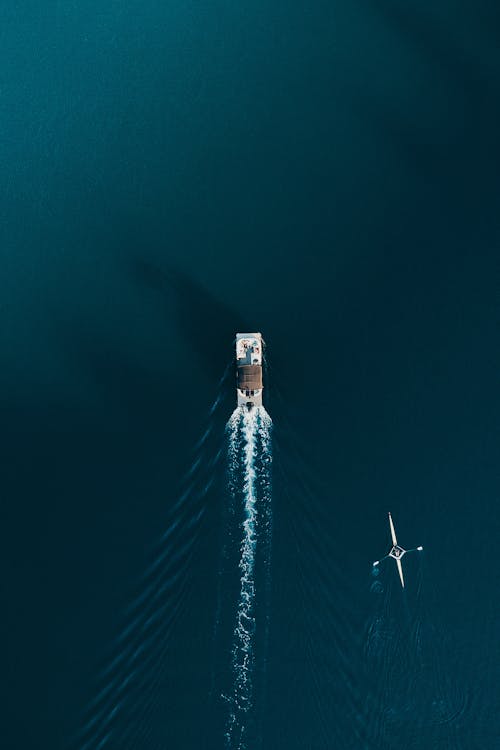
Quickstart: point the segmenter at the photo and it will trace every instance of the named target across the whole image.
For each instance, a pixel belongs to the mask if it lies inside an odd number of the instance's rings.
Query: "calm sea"
[[[498,424],[500,19],[495,5],[357,0],[350,2],[165,3],[158,0],[4,2],[0,11],[0,309],[2,443],[0,463],[3,701],[1,746],[7,750],[397,750],[471,750],[500,747],[499,538]],[[267,343],[265,405],[274,425],[256,444],[256,549],[241,567],[245,522],[245,432],[239,433],[235,474],[228,472],[229,435],[225,426],[236,405],[232,365],[234,333],[239,330],[262,331]],[[386,512],[392,512],[402,547],[424,546],[424,552],[404,558],[406,588],[402,592],[393,561],[371,567],[391,546]]]

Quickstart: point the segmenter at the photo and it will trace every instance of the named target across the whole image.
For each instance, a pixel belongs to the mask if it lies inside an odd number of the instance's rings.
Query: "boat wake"
[[[223,452],[222,448],[214,454],[215,443],[208,438],[220,428],[218,409],[224,393],[230,368],[229,364],[219,382],[218,393],[206,416],[206,423],[200,439],[195,443],[191,462],[179,484],[178,496],[172,498],[165,512],[163,530],[149,550],[147,564],[125,595],[128,600],[121,617],[122,629],[110,640],[104,665],[97,676],[96,695],[87,704],[79,727],[65,743],[67,750],[135,750],[140,747],[153,747],[155,736],[161,736],[164,731],[164,686],[171,664],[171,643],[182,622],[188,621],[189,603],[194,588],[193,570],[201,553],[207,514],[217,493],[215,487]]]
[[[451,645],[442,631],[435,623],[420,580],[415,596],[410,599],[401,597],[398,582],[393,579],[386,588],[371,572],[374,578],[370,588],[375,597],[365,636],[364,660],[367,668],[366,682],[370,687],[369,698],[366,702],[366,724],[369,736],[376,738],[377,746],[386,747],[394,735],[405,738],[405,747],[416,747],[422,732],[433,739],[433,746],[445,747],[451,750],[463,750],[460,728],[464,715],[468,710],[469,698],[459,677]],[[418,575],[421,580],[421,570]]]
[[[271,437],[272,421],[263,407],[255,407],[248,411],[242,406],[234,411],[227,424],[228,442],[228,470],[232,517],[238,519],[239,579],[235,621],[233,628],[231,656],[231,683],[229,694],[225,696],[229,710],[225,725],[225,737],[227,750],[244,750],[249,746],[255,749],[260,743],[260,723],[256,706],[257,685],[255,679],[257,660],[261,679],[265,674],[268,628],[268,598],[270,583],[270,562],[272,519],[271,496],[271,468],[272,454]]]

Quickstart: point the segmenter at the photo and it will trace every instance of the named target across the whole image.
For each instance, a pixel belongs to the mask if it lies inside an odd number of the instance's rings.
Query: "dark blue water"
[[[2,746],[10,750],[150,750],[240,747],[362,750],[496,748],[500,741],[498,433],[500,17],[495,3],[370,2],[165,4],[145,1],[17,3],[5,0],[0,11],[1,201],[1,458],[3,655]],[[257,508],[272,524],[258,528],[254,599],[242,622],[252,644],[250,709],[236,711],[235,633],[241,585],[242,484],[231,499],[225,425],[236,404],[231,363],[234,332],[262,330],[267,342],[266,408],[272,419],[272,501]],[[374,576],[371,563],[389,549],[388,510],[404,547],[424,544],[424,552],[404,558],[407,587],[403,593],[391,560]],[[232,715],[239,728],[226,740]]]

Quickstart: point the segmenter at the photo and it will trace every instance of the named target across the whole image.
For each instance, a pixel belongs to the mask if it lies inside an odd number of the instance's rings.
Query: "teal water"
[[[6,2],[0,10],[1,370],[2,443],[0,469],[4,684],[2,748],[92,749],[223,748],[230,706],[235,607],[240,588],[238,522],[231,523],[227,481],[225,425],[234,408],[232,344],[236,330],[261,330],[267,340],[266,408],[273,421],[271,574],[256,590],[255,664],[251,747],[296,749],[495,748],[500,735],[498,622],[498,380],[499,12],[494,4],[364,2],[173,5],[157,2]],[[391,564],[374,576],[370,564],[388,548],[389,509],[403,546],[425,545],[423,554],[404,560],[407,588],[403,595]]]

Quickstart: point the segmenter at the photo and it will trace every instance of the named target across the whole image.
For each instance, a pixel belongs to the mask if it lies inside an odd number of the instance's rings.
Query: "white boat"
[[[263,359],[262,354],[263,344],[262,335],[259,333],[236,333],[237,402],[238,406],[245,406],[249,409],[255,406],[262,406],[262,401],[263,382],[262,379],[262,365]]]
[[[395,559],[399,574],[403,589],[405,585],[402,566],[402,557],[409,552],[424,550],[422,546],[408,550],[406,550],[399,545],[398,544],[394,525],[391,514],[389,511],[389,521],[392,541],[393,545],[388,554],[379,560],[373,563],[374,566],[378,566],[380,562],[390,557]]]

